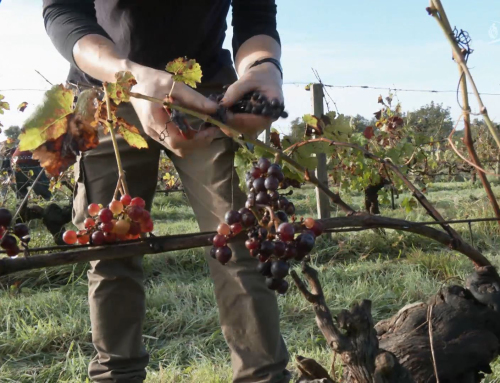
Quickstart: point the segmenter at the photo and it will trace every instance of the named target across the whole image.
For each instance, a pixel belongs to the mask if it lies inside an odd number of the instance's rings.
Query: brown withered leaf
[[[374,136],[374,130],[372,126],[367,126],[364,131],[363,134],[365,138],[370,139]]]
[[[382,112],[380,109],[379,111],[375,112],[374,115],[377,120],[379,120],[381,118]]]
[[[270,134],[270,141],[272,145],[276,148],[281,150],[282,148],[280,139],[279,134],[278,132],[273,130]]]

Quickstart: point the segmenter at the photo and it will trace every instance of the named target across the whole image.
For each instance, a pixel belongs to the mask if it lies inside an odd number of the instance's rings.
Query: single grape
[[[8,227],[11,223],[12,219],[12,215],[10,211],[8,209],[4,208],[0,208],[0,226]]]
[[[250,227],[254,225],[256,221],[256,219],[252,212],[248,213],[246,213],[242,215],[242,224],[246,227]]]
[[[256,203],[262,205],[268,205],[271,203],[271,199],[269,195],[264,191],[262,191],[258,193],[256,197]]]
[[[288,274],[289,270],[289,266],[288,262],[281,260],[276,261],[272,262],[271,271],[274,278],[280,279],[285,278]]]
[[[267,240],[265,240],[261,242],[260,249],[260,254],[270,256],[274,253],[275,247],[275,246],[274,242]]]
[[[152,220],[150,219],[146,221],[141,221],[140,224],[141,230],[143,233],[147,233],[152,232],[154,228],[154,224]]]
[[[272,108],[270,106],[266,105],[266,107],[265,105],[262,111],[262,115],[270,117],[271,115],[272,117],[273,112]]]
[[[266,191],[265,180],[264,178],[260,177],[253,181],[253,187],[256,192],[261,192]]]
[[[288,291],[289,285],[289,284],[286,280],[282,279],[280,282],[280,284],[276,290],[279,294],[284,294]]]
[[[88,207],[88,214],[92,217],[96,217],[101,209],[99,205],[95,203],[91,203]]]
[[[238,211],[234,210],[231,210],[227,212],[225,216],[225,220],[228,225],[231,225],[235,223],[240,223],[241,221],[241,215]]]
[[[65,231],[63,235],[63,240],[66,244],[71,245],[75,244],[77,241],[77,236],[76,232],[72,230],[67,230],[69,231]],[[4,238],[5,240],[5,237]]]
[[[105,209],[101,209],[99,213],[99,218],[102,223],[104,223],[111,222],[111,221],[113,218],[113,214],[111,210],[107,208],[103,208]]]
[[[22,223],[17,223],[14,227],[14,233],[18,238],[22,238],[27,235],[29,234],[29,229],[27,225]]]
[[[216,259],[216,252],[217,248],[213,247],[211,247],[210,252],[210,256],[214,259]]]
[[[284,175],[281,166],[278,164],[272,164],[269,168],[267,173],[268,173],[269,176],[273,176],[277,178],[279,182],[283,181],[284,177]]]
[[[132,199],[130,195],[126,194],[124,194],[120,199],[120,201],[125,207],[130,205]]]
[[[143,215],[144,209],[139,206],[129,206],[126,211],[129,217],[134,221],[139,221]]]
[[[289,202],[285,208],[285,212],[290,216],[295,214],[295,207],[293,203],[291,202]]]
[[[84,245],[89,243],[90,239],[90,236],[84,231],[82,230],[78,232],[78,237],[77,239],[78,243]]]
[[[270,160],[264,157],[261,157],[258,162],[258,166],[262,172],[264,174],[268,172],[268,170],[271,165],[271,164]]]
[[[6,250],[6,254],[10,257],[14,258],[15,257],[20,253],[20,250],[17,244],[16,245],[11,248],[10,248]]]
[[[123,212],[124,207],[123,203],[117,200],[114,200],[110,203],[109,208],[114,215],[117,215]]]
[[[217,233],[224,236],[224,235],[228,235],[231,233],[231,229],[229,225],[225,223],[221,223],[218,225],[217,232]]]
[[[251,176],[255,179],[259,178],[262,174],[262,170],[258,167],[253,167],[250,172]]]
[[[94,219],[89,217],[90,218],[86,218],[84,222],[84,226],[86,229],[90,229],[90,228],[94,227],[95,223],[95,221]]]
[[[116,242],[117,238],[116,234],[114,233],[104,233],[104,241],[107,243],[112,243]]]
[[[281,210],[279,210],[275,212],[275,216],[282,222],[288,222],[288,218],[287,214],[283,211]]]
[[[0,226],[0,238],[2,238],[6,230],[7,229],[3,226]]]
[[[285,197],[280,197],[279,200],[279,208],[283,210],[286,208],[289,203],[288,199]]]
[[[281,280],[279,279],[274,278],[270,277],[267,277],[266,280],[266,284],[269,289],[274,290],[278,289],[281,284]]]
[[[315,222],[311,230],[317,238],[319,236],[323,233],[324,229],[323,225],[319,221],[315,221]]]
[[[96,246],[102,245],[105,241],[105,237],[103,232],[101,231],[95,231],[91,236],[91,241],[93,245],[98,245]]]
[[[308,233],[302,233],[295,239],[297,249],[300,252],[304,253],[308,253],[314,248],[315,240],[314,236]]]
[[[216,258],[221,264],[225,265],[230,260],[232,256],[232,252],[230,248],[228,246],[224,246],[222,247],[218,247],[216,251]]]
[[[268,176],[265,181],[265,188],[268,190],[273,191],[277,190],[279,186],[279,182],[277,178],[273,176]]]
[[[258,227],[257,231],[259,239],[265,240],[267,238],[268,234],[268,230],[266,228],[262,227]]]
[[[258,92],[254,92],[251,97],[251,98],[253,101],[257,101],[259,99],[260,95],[260,93]]]
[[[142,215],[140,219],[141,222],[145,222],[151,220],[151,216],[149,211],[145,210],[144,209]]]
[[[245,245],[247,249],[252,250],[256,249],[260,247],[260,243],[258,240],[254,239],[249,239],[245,241]]]
[[[270,196],[272,201],[275,202],[277,202],[278,201],[280,196],[278,192],[274,190],[273,190],[269,192],[269,196]]]
[[[284,259],[288,260],[292,259],[296,259],[298,255],[298,252],[296,247],[294,243],[289,243],[291,244],[287,244],[286,247],[284,255]]]
[[[130,229],[130,222],[126,220],[122,219],[121,219],[117,221],[115,225],[114,232],[119,235],[124,235],[128,233]]]
[[[271,269],[271,262],[259,262],[258,266],[257,267],[257,271],[262,275],[266,277],[270,277],[272,276]]]
[[[245,214],[252,214],[250,209],[246,208],[241,208],[238,212],[243,216]],[[243,220],[243,217],[242,218]]]
[[[109,233],[113,232],[115,224],[112,220],[111,222],[103,223],[100,225],[99,229],[104,232],[109,232]]]
[[[140,197],[136,197],[132,199],[130,203],[131,206],[138,206],[144,209],[146,205],[145,200]]]
[[[275,247],[274,252],[277,257],[281,257],[284,256],[286,248],[286,244],[282,241],[274,241],[274,243]]]
[[[253,108],[253,104],[249,102],[247,103],[246,103],[244,111],[246,112],[244,113],[251,113]]]
[[[279,224],[278,230],[278,234],[282,240],[286,242],[291,241],[293,240],[295,232],[295,230],[292,224],[286,222]]]
[[[217,247],[222,247],[226,245],[227,244],[227,240],[226,239],[223,235],[218,234],[213,237],[213,241],[212,241],[214,246]]]
[[[243,229],[243,227],[241,223],[236,223],[232,225],[231,224],[230,230],[231,228],[231,232],[235,235],[239,234]]]
[[[258,101],[261,101],[259,102],[264,103],[268,101],[267,95],[266,97],[264,94],[259,94]]]
[[[308,229],[312,229],[313,225],[314,227],[315,221],[313,218],[306,218],[303,223],[306,228]]]
[[[141,232],[141,225],[137,222],[131,222],[128,234],[134,236],[139,235]]]

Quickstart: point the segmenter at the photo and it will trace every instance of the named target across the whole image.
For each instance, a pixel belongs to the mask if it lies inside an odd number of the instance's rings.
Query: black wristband
[[[274,64],[278,69],[280,72],[282,80],[283,78],[283,70],[279,60],[272,58],[263,58],[265,59],[258,60],[253,63],[249,68],[249,69],[264,63],[268,62]]]

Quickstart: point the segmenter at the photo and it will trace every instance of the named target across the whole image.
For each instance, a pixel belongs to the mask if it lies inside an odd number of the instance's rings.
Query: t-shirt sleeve
[[[48,35],[56,48],[73,66],[78,67],[75,62],[73,56],[73,48],[77,41],[86,35],[91,34],[97,34],[111,39],[101,26],[98,24],[93,0],[43,0],[43,16],[45,28]]]
[[[277,28],[277,23],[276,19],[277,11],[275,0],[232,0],[232,15],[233,37],[232,43],[233,51],[233,55],[235,56],[239,48],[245,41],[254,36],[263,34],[272,37],[281,45],[280,37]]]

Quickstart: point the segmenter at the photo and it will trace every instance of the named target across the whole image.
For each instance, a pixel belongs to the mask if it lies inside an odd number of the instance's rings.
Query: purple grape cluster
[[[20,249],[18,245],[18,240],[26,246],[30,242],[29,229],[25,223],[18,223],[11,227],[12,219],[13,218],[12,214],[8,209],[0,208],[0,247],[4,249],[9,257],[16,257],[20,253]]]
[[[232,253],[226,242],[232,237],[245,230],[248,236],[245,245],[252,257],[257,258],[259,262],[257,270],[266,278],[266,285],[280,294],[284,294],[288,289],[288,282],[284,279],[288,276],[291,260],[301,261],[313,250],[317,236],[322,235],[323,229],[321,223],[311,218],[298,221],[295,216],[295,205],[284,196],[280,196],[278,189],[283,186],[284,175],[280,165],[271,163],[268,158],[261,158],[246,175],[246,183],[249,191],[245,207],[238,211],[232,210],[225,215],[225,223],[220,224],[212,241],[211,256],[224,264],[231,260]]]
[[[284,103],[275,98],[270,100],[264,95],[259,92],[250,92],[245,94],[243,98],[230,107],[229,110],[234,113],[245,113],[275,118],[287,118],[289,114],[285,111],[285,107]],[[220,94],[210,94],[208,98],[218,103],[223,99],[225,92]]]

